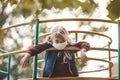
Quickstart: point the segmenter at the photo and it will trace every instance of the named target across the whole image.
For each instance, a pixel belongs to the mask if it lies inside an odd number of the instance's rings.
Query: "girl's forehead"
[[[58,39],[64,39],[64,35],[63,35],[59,33],[55,33],[54,35],[53,33],[53,38]]]
[[[63,27],[59,26],[57,27],[56,27],[52,29],[52,33],[60,33],[66,35],[67,35],[67,30]]]

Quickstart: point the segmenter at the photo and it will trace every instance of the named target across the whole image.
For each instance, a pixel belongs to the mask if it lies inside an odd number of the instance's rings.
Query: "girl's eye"
[[[65,42],[65,40],[62,40],[62,42]]]
[[[59,32],[62,34],[65,34],[64,31]]]
[[[55,40],[55,43],[59,43],[59,41],[57,40]]]

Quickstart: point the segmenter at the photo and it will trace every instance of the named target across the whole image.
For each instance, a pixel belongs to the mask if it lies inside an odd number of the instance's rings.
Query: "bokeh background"
[[[0,30],[0,48],[10,52],[19,50],[23,50],[31,48],[33,46],[32,41],[34,39],[35,29],[35,22],[37,18],[40,20],[56,19],[69,18],[86,18],[105,19],[114,21],[118,21],[120,18],[120,0],[0,0],[0,29],[8,27],[12,25],[28,22],[33,22],[29,25],[28,25],[16,28],[13,28],[9,30]],[[110,47],[113,48],[117,49],[118,45],[118,31],[117,24],[108,23],[102,22],[104,23],[95,22],[81,21],[77,22],[73,21],[74,22],[59,22],[40,24],[40,35],[49,32],[52,27],[58,26],[62,26],[64,27],[68,30],[78,30],[95,32],[102,33],[112,38],[113,42]],[[21,54],[12,56],[11,71],[11,80],[17,80],[21,78],[31,78],[32,74],[32,68],[33,67],[29,66],[26,68],[22,68],[20,64],[21,59],[25,53]],[[86,41],[90,43],[92,47],[100,47],[104,45],[107,41],[102,37],[94,35],[84,34],[80,34],[79,37],[79,41]],[[103,68],[108,67],[108,64],[104,63],[105,62],[93,61],[88,61],[86,65],[81,65],[80,69],[81,71],[94,70]],[[87,52],[87,57],[104,58],[105,58],[109,56],[105,53],[107,52],[99,51],[91,51]],[[108,71],[104,71],[100,72],[83,74],[80,74],[80,76],[99,77],[108,77]],[[5,58],[0,58],[0,70],[7,70],[7,57],[3,57]],[[113,57],[111,61],[115,64],[113,71],[114,70],[113,75],[117,75],[117,65],[118,59]],[[6,80],[6,75],[0,73],[0,80]],[[44,53],[39,54],[39,59],[43,59],[44,57]],[[117,56],[117,52],[112,52],[112,56]],[[45,39],[39,39],[39,43],[45,41]],[[38,73],[39,78],[41,74],[42,73]],[[75,39],[71,37],[72,41],[73,40]],[[31,59],[31,64],[32,62],[32,57]]]

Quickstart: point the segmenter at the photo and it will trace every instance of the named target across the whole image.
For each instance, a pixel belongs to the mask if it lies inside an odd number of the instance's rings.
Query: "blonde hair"
[[[60,33],[65,39],[68,43],[69,44],[73,43],[72,42],[70,38],[69,37],[69,33],[64,27],[60,26],[57,26],[51,29],[51,36],[50,34],[47,38],[47,42],[51,43],[52,45],[52,38],[55,33]]]

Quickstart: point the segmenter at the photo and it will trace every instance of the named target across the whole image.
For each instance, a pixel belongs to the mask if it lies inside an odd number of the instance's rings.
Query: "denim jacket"
[[[55,63],[57,58],[58,52],[61,50],[56,50],[52,51],[47,51],[45,55],[45,64],[43,72],[43,77],[51,77],[53,72]],[[73,75],[74,76],[78,76],[78,72],[76,66],[75,60],[74,51],[68,51],[72,56],[72,60],[70,60],[70,67],[72,71]]]
[[[57,60],[57,58],[58,52],[61,50],[55,50],[53,51],[46,51],[45,58],[45,64],[43,72],[43,77],[51,77],[52,75],[56,60]],[[28,53],[32,56],[36,55],[36,54],[40,53],[45,50],[51,47],[54,47],[52,45],[46,42],[47,43],[43,43],[36,46],[28,50]],[[71,50],[67,51],[73,56],[71,60],[69,61],[70,63],[70,67],[73,74],[73,76],[78,76],[78,72],[76,66],[74,53],[76,52],[74,51],[69,51]],[[87,50],[85,51],[88,51],[90,47],[89,43],[85,42],[79,42],[73,45],[73,46],[77,47],[81,49],[83,48]]]

